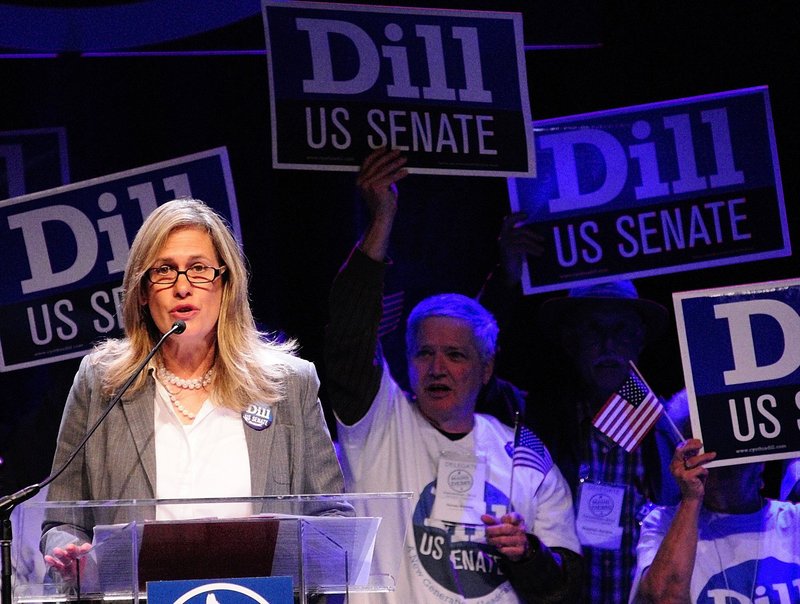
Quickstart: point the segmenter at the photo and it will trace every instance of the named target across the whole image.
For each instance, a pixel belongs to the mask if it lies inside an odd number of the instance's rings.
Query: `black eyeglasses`
[[[147,270],[147,278],[151,283],[161,285],[172,285],[176,283],[178,278],[181,274],[185,275],[188,281],[193,284],[203,284],[212,282],[225,272],[226,268],[224,265],[217,268],[198,263],[191,266],[185,270],[181,270],[169,265],[164,265]]]

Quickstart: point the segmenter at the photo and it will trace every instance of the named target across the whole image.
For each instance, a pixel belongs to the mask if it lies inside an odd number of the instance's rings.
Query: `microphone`
[[[20,490],[15,493],[0,498],[0,575],[2,586],[0,597],[0,604],[12,604],[11,588],[12,571],[11,566],[11,543],[12,539],[10,515],[15,507],[21,503],[33,497],[54,480],[67,468],[102,422],[119,401],[130,386],[167,339],[174,334],[182,334],[186,328],[186,323],[182,320],[177,320],[167,332],[163,335],[130,377],[123,385],[94,424],[89,430],[67,459],[57,471],[53,472],[40,483],[31,485]]]
[[[122,397],[127,390],[163,344],[171,335],[184,333],[187,324],[182,320],[176,320],[172,326],[160,339],[133,373],[123,385],[94,424],[89,430],[68,458],[57,471],[53,472],[40,483],[28,486],[13,494],[0,498],[0,519],[9,514],[19,504],[29,499],[54,480],[66,469],[84,446],[88,440]]]

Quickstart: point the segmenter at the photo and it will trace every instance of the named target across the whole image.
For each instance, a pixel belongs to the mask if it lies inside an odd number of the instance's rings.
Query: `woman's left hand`
[[[92,548],[91,543],[73,544],[68,545],[63,548],[57,547],[52,550],[51,554],[44,556],[45,563],[59,573],[65,580],[74,581],[85,565],[84,557]]]

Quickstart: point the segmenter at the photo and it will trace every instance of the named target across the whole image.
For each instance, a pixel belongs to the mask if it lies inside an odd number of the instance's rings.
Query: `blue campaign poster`
[[[796,279],[677,293],[673,294],[678,332],[691,415],[693,435],[703,441],[707,451],[717,451],[717,459],[708,466],[791,458],[800,455],[800,347],[800,280]]]
[[[767,87],[760,87],[535,122],[537,167],[536,178],[509,178],[510,209],[526,213],[525,226],[543,236],[545,249],[543,256],[528,258],[522,286],[528,295],[623,278],[636,278],[791,255],[789,236]]]
[[[122,334],[117,311],[122,294],[120,285],[131,242],[146,216],[160,204],[175,198],[189,196],[202,199],[229,221],[236,235],[240,238],[238,214],[226,149],[220,148],[152,165],[6,200],[0,203],[0,243],[7,268],[0,277],[0,304],[4,319],[0,327],[0,370],[5,371],[49,363],[84,355],[97,339]]]
[[[355,171],[368,152],[383,145],[402,150],[408,161],[407,168],[417,173],[483,176],[533,176],[535,163],[521,13],[510,13],[264,0],[263,11],[269,75],[273,168]]]

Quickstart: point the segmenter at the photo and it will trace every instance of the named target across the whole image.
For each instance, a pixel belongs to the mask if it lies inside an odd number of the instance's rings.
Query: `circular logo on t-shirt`
[[[502,574],[498,566],[499,553],[485,542],[485,526],[470,525],[439,521],[431,518],[435,495],[435,480],[423,489],[412,517],[417,558],[411,560],[412,573],[421,576],[423,569],[432,579],[421,581],[431,593],[431,601],[443,601],[444,590],[461,595],[465,599],[481,598],[491,594],[507,581],[507,577]],[[486,482],[484,492],[484,511],[498,517],[505,513],[508,502],[507,496],[491,484]],[[467,486],[467,479],[457,469],[447,478],[450,488],[457,489],[452,483],[452,477],[463,488]]]
[[[780,604],[800,601],[800,564],[781,561],[773,557],[768,557],[760,560],[749,560],[727,568],[711,577],[698,595],[697,602],[716,602],[737,603]]]

